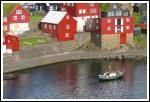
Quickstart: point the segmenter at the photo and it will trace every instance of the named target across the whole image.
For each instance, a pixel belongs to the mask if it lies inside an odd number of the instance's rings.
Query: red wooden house
[[[59,41],[74,40],[74,36],[76,32],[76,21],[70,14],[66,12],[56,11],[49,11],[47,15],[42,19],[40,23],[41,23],[41,31],[45,33],[49,33],[52,37],[57,38],[58,42]]]
[[[100,12],[99,5],[94,3],[63,3],[62,7],[61,5],[61,10],[64,11],[68,12],[69,13],[76,19],[77,23],[77,31],[82,31],[80,32],[84,31],[84,30],[86,23],[87,18],[98,18],[100,17],[100,13],[98,12]]]
[[[96,28],[91,28],[92,32],[97,32],[95,33],[100,34],[101,46],[103,48],[113,47],[117,47],[123,44],[128,44],[132,43],[133,37],[133,31],[134,27],[133,22],[134,22],[134,18],[130,16],[130,12],[126,9],[123,9],[119,8],[117,4],[112,4],[112,6],[106,13],[106,15],[101,17],[101,18],[94,19],[92,20],[96,22],[91,26],[95,27]]]
[[[4,12],[3,10],[4,14],[3,21],[3,26],[5,31],[10,32],[13,34],[23,34],[24,31],[28,31],[29,29],[30,14],[23,8],[19,5],[12,6],[14,4],[4,4]],[[7,7],[7,6],[11,6],[9,8],[10,10],[9,12],[5,10]]]
[[[4,42],[3,42],[3,45],[5,45],[6,46],[6,51],[7,49],[10,49],[12,52],[15,52],[20,50],[19,42],[20,42],[19,38],[16,36],[15,35],[6,35],[4,36]],[[5,50],[5,49],[2,49]],[[6,52],[7,52],[7,51]]]

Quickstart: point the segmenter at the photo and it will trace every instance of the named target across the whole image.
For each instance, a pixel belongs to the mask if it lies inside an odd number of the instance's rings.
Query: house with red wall
[[[11,34],[9,35],[5,35],[4,38],[3,45],[3,49],[4,53],[10,53],[15,52],[20,50],[20,43],[19,45],[20,41],[19,38],[16,36]]]
[[[56,38],[57,38],[58,41],[61,41],[74,40],[75,35],[76,31],[76,23],[77,23],[76,21],[69,13],[60,11],[49,11],[46,16],[42,19],[40,23],[41,31],[45,33],[49,33],[51,37]]]
[[[134,19],[130,14],[129,10],[125,9],[121,9],[118,4],[112,4],[108,11],[105,12],[105,15],[102,15],[101,18],[97,18],[91,19],[88,21],[88,31],[93,32],[95,32],[95,34],[93,38],[95,39],[96,36],[99,36],[100,38],[101,48],[111,48],[118,47],[123,44],[131,44],[133,41],[133,37],[134,23]],[[91,22],[93,23],[90,23]],[[99,35],[96,35],[97,34]]]
[[[78,32],[82,32],[86,29],[84,29],[86,25],[87,18],[99,18],[100,16],[100,12],[99,5],[95,3],[63,3],[61,6],[61,10],[67,12],[74,17],[75,20],[76,18],[77,24],[77,30]]]
[[[4,11],[3,16],[3,27],[5,31],[10,32],[15,35],[22,34],[23,34],[24,31],[28,31],[29,29],[30,14],[23,8],[19,5],[15,5],[7,3],[8,4],[4,4],[3,13]],[[8,7],[9,8],[9,12],[8,9]],[[6,8],[7,10],[5,10]]]
[[[102,17],[99,23],[100,28],[98,33],[101,35],[101,46],[104,47],[117,47],[123,44],[131,44],[133,41],[133,37],[134,23],[134,19],[130,14],[129,10],[125,9],[121,9],[117,4],[112,4],[112,5],[111,9],[106,12],[107,17]]]

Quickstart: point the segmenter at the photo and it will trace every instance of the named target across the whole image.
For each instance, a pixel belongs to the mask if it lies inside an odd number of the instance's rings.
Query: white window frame
[[[107,31],[110,31],[111,29],[111,27],[109,25],[107,28]]]
[[[126,26],[126,29],[129,30],[131,28],[128,26]]]
[[[83,9],[82,13],[83,12],[84,15],[86,13],[86,9]]]
[[[118,11],[118,16],[122,16],[122,11],[120,11],[122,10]]]
[[[94,3],[89,3],[89,6],[94,6]]]
[[[7,30],[7,26],[4,26],[4,30]]]
[[[111,12],[108,12],[108,16],[110,17],[111,16]]]
[[[70,19],[69,14],[68,16],[67,14],[66,19]]]
[[[124,21],[123,23],[123,19],[121,19],[121,25],[123,25]]]
[[[4,17],[4,22],[7,22],[7,17]]]
[[[130,22],[130,19],[128,18],[126,18],[126,22]]]
[[[50,6],[49,9],[51,11],[55,10],[54,9],[53,6]]]
[[[79,14],[82,14],[82,10],[80,8],[79,10]]]
[[[99,20],[97,18],[96,23],[99,23]]]
[[[92,9],[90,9],[90,14],[93,14],[97,12],[96,8]]]
[[[74,3],[71,3],[71,6],[74,6]]]
[[[92,27],[90,23],[89,27],[91,28]]]
[[[16,14],[22,14],[22,10],[18,9],[20,10],[16,10]]]
[[[17,16],[13,16],[13,20],[17,20]]]
[[[107,20],[107,23],[111,23],[111,19],[109,17]]]
[[[99,28],[97,25],[96,27],[97,31]]]
[[[69,37],[69,33],[65,33],[65,36],[66,38]]]
[[[66,29],[70,29],[70,24],[66,24]]]
[[[25,19],[25,15],[21,15],[21,19],[24,20]]]
[[[45,29],[47,29],[47,24],[45,24]]]
[[[54,31],[56,29],[56,25],[53,25]]]
[[[121,26],[121,32],[123,32],[123,26]]]
[[[114,12],[111,12],[111,16],[114,16]]]
[[[124,16],[128,16],[129,15],[128,12],[124,12]]]

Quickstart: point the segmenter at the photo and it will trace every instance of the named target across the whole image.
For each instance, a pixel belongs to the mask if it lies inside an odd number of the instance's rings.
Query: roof
[[[58,24],[63,18],[67,13],[68,12],[56,11],[49,11],[45,17],[40,21],[42,22],[49,23]]]
[[[4,3],[3,6],[3,14],[4,16],[8,16],[11,10],[15,8],[18,4],[16,3]]]

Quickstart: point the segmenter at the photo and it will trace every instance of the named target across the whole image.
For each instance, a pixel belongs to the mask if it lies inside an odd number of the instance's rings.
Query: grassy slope
[[[103,3],[99,4],[101,11],[107,11],[111,4],[109,3]]]
[[[16,7],[16,6],[20,4],[16,3],[4,3],[3,6],[3,15],[6,16],[8,15],[10,11]]]
[[[136,44],[141,47],[146,47],[147,43],[147,36],[143,34],[142,34],[138,36],[134,36],[133,39]]]
[[[140,23],[140,19],[141,15],[139,15],[136,13],[134,11],[132,16],[134,17],[134,24]]]
[[[21,42],[20,43],[22,47],[25,46],[32,46],[40,44],[48,43],[48,40],[43,38],[28,38],[26,39],[21,39]]]

